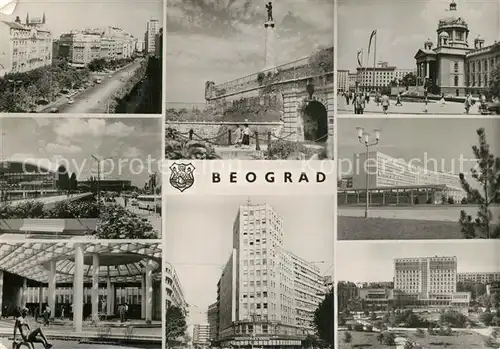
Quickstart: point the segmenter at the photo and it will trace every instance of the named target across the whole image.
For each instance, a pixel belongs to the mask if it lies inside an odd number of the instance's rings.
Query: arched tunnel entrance
[[[304,140],[309,141],[326,142],[328,137],[328,122],[327,111],[325,107],[321,102],[317,101],[309,101],[305,107],[303,111],[304,129]]]

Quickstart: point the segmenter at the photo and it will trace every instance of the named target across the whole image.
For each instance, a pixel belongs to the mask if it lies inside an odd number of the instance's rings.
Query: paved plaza
[[[146,349],[161,348],[161,344],[156,346],[145,344],[139,344],[134,346],[124,345],[103,344],[89,343],[80,343],[77,341],[69,341],[55,340],[50,342],[55,346],[51,347],[54,349],[111,349],[125,348],[130,349]],[[12,341],[7,338],[0,338],[0,349],[12,349]],[[35,349],[41,349],[44,347],[40,344],[35,345]]]
[[[427,108],[427,113],[424,110],[425,104],[422,102],[404,102],[403,100],[402,106],[395,106],[396,101],[391,99],[391,104],[388,110],[388,114],[432,114],[453,115],[461,115],[465,114],[464,104],[457,102],[447,102],[443,105],[437,101],[429,101]],[[338,95],[337,102],[337,109],[339,114],[355,114],[351,100],[348,106],[344,97]],[[382,106],[375,103],[372,99],[368,104],[367,102],[364,112],[365,114],[372,113],[383,114]],[[469,115],[480,115],[479,108],[478,110],[479,105],[478,103],[470,109]]]

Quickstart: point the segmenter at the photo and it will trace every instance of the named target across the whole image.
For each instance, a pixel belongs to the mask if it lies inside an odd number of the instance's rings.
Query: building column
[[[26,307],[27,299],[27,279],[25,278],[23,278],[22,292],[21,295],[21,308],[25,308]]]
[[[84,276],[84,259],[83,244],[74,244],[75,252],[75,265],[73,283],[73,324],[75,332],[83,332],[83,316],[84,286],[83,282]]]
[[[141,295],[141,318],[144,319],[146,318],[146,305],[145,301],[146,297],[146,276],[144,273],[141,278],[141,291],[140,289]]]
[[[38,295],[39,309],[39,313],[40,315],[43,309],[43,285],[40,285],[38,291]]]
[[[429,70],[429,61],[426,61],[426,78],[429,78],[430,77]]]
[[[93,318],[98,316],[99,310],[99,255],[93,253],[92,258],[92,291],[91,295],[92,313],[91,313]]]
[[[0,317],[7,315],[3,313],[3,289],[4,277],[4,273],[1,269],[0,272]]]
[[[107,282],[107,300],[106,305],[107,307],[106,312],[107,310],[107,315],[110,316],[114,315],[113,299],[114,297],[112,285],[111,280],[111,279],[108,275]]]
[[[152,277],[153,271],[153,262],[152,260],[148,260],[146,265],[145,280],[145,284],[146,288],[145,293],[145,302],[143,301],[145,304],[146,309],[145,310],[145,320],[147,321],[151,321],[152,319],[152,297],[153,281]]]
[[[55,314],[56,296],[56,275],[57,277],[56,268],[56,262],[57,261],[53,260],[49,262],[49,269],[48,290],[48,305],[51,311],[51,315],[52,319]]]

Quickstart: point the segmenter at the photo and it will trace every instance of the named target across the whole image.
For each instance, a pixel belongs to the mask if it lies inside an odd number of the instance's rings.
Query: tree
[[[490,147],[487,141],[484,128],[481,128],[476,131],[479,139],[479,146],[474,145],[472,149],[477,161],[477,166],[471,169],[472,176],[478,183],[481,189],[474,189],[467,181],[464,174],[460,172],[460,181],[463,188],[474,203],[479,203],[479,210],[474,221],[464,210],[461,211],[459,221],[462,232],[468,236],[476,237],[495,238],[500,237],[500,224],[492,231],[490,224],[492,220],[492,213],[490,207],[498,199],[500,188],[500,157],[495,157],[490,151]],[[480,236],[476,233],[479,232]]]
[[[440,316],[439,320],[441,324],[445,325],[450,325],[457,328],[464,328],[468,321],[468,317],[459,312],[454,310],[448,310],[440,314]]]
[[[479,320],[485,324],[486,326],[490,326],[492,323],[495,316],[495,315],[490,312],[484,312],[479,316]]]
[[[417,80],[417,78],[415,74],[413,73],[407,73],[401,80],[401,84],[407,87],[412,86],[416,86]]]
[[[490,80],[489,90],[489,94],[496,97],[500,97],[500,65],[496,65],[498,66],[493,70]]]
[[[165,332],[165,336],[167,343],[172,340],[174,340],[185,335],[187,329],[187,325],[185,315],[179,307],[175,306],[169,306],[166,311]]]
[[[116,204],[107,204],[105,205],[101,205],[96,234],[98,238],[105,239],[148,239],[157,238],[157,233],[147,219],[144,219],[129,211],[120,205]]]
[[[314,314],[314,322],[315,326],[320,338],[327,343],[333,348],[334,346],[334,301],[333,297],[334,297],[333,291],[327,294],[324,299],[316,310]]]
[[[77,174],[73,173],[70,178],[69,181],[69,190],[72,191],[76,191],[77,189],[77,182],[76,175]]]
[[[56,185],[60,190],[64,191],[69,190],[69,175],[67,170],[64,165],[60,165],[57,170],[58,178],[56,184]]]

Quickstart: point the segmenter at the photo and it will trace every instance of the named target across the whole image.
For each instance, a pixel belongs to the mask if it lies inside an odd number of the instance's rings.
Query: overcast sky
[[[451,0],[338,0],[338,40],[337,49],[338,69],[347,69],[355,72],[357,65],[356,54],[359,49],[364,48],[365,52],[364,56],[366,61],[370,33],[377,29],[377,60],[388,61],[390,65],[400,68],[416,68],[414,56],[428,38],[432,40],[435,48],[437,36],[436,32],[439,20],[450,15],[448,11]],[[483,36],[486,45],[492,45],[499,32],[498,20],[500,13],[497,0],[456,0],[457,6],[457,12],[455,16],[464,18],[469,25],[469,45],[473,48],[473,40],[479,35]],[[373,66],[373,53],[370,53],[369,66]]]
[[[167,235],[166,258],[176,270],[185,293],[186,300],[190,305],[190,324],[207,322],[206,312],[209,305],[216,301],[217,283],[221,275],[222,269],[229,259],[232,248],[232,235],[233,223],[240,205],[245,205],[249,197],[243,196],[227,195],[225,196],[172,196],[167,199]],[[269,203],[283,219],[284,228],[284,248],[311,262],[315,262],[324,275],[333,275],[333,232],[334,216],[332,196],[304,196],[300,197],[278,196],[258,196],[249,198],[253,204]]]
[[[472,241],[474,240],[438,241],[433,240],[422,242],[417,241],[407,242],[397,241],[385,242],[379,241],[373,242],[347,242],[343,241],[338,243],[336,247],[336,280],[340,281],[363,282],[392,281],[394,275],[393,259],[400,258],[444,256],[449,257],[456,256],[458,261],[457,266],[458,272],[498,272],[500,264],[498,253],[500,249],[500,242],[483,240]]]
[[[258,72],[265,67],[265,34],[264,23],[267,19],[266,0],[169,0],[167,15],[167,102],[205,102],[204,91],[206,81],[213,81],[217,84]],[[276,40],[275,44],[276,64],[282,64],[308,56],[319,49],[333,46],[333,0],[274,0],[273,5],[273,15],[276,26]]]
[[[98,28],[108,26],[114,26],[122,29],[140,39],[144,39],[144,34],[146,30],[146,23],[151,19],[156,19],[163,23],[164,19],[163,12],[163,0],[47,0],[19,0],[19,3],[13,15],[8,17],[2,16],[2,20],[14,20],[16,16],[19,16],[23,24],[29,11],[30,18],[41,18],[44,12],[46,16],[46,27],[52,31],[55,38],[59,37],[63,33],[67,32],[73,29]]]
[[[366,149],[358,142],[356,127],[363,127],[365,131],[372,134],[372,141],[374,135],[373,130],[379,128],[381,132],[379,144],[370,149],[374,151],[379,151],[395,158],[401,158],[407,161],[414,160],[415,165],[424,166],[427,160],[427,169],[454,173],[467,172],[475,165],[475,161],[463,161],[463,170],[460,169],[460,157],[467,159],[474,159],[471,146],[479,144],[476,130],[482,127],[486,130],[487,141],[490,145],[490,149],[498,158],[500,154],[500,142],[496,135],[500,133],[500,118],[460,118],[454,119],[444,118],[376,118],[349,119],[343,118],[337,119],[338,127],[338,156],[340,160],[338,168],[342,174],[347,174],[354,165],[353,160],[354,153],[362,153]],[[437,169],[435,165],[433,160],[437,160]]]
[[[7,159],[20,161],[36,159],[40,165],[47,166],[52,169],[56,169],[58,163],[64,164],[71,173],[76,172],[78,180],[85,180],[91,175],[97,176],[97,166],[91,155],[104,159],[111,157],[112,159],[103,161],[101,169],[101,178],[118,179],[116,178],[131,180],[133,185],[142,187],[148,179],[150,169],[158,172],[157,162],[148,160],[149,158],[158,160],[162,159],[161,144],[161,118],[111,118],[103,119],[35,117],[37,118],[3,117],[0,120],[0,132],[4,132],[3,141],[0,145],[0,156]]]

